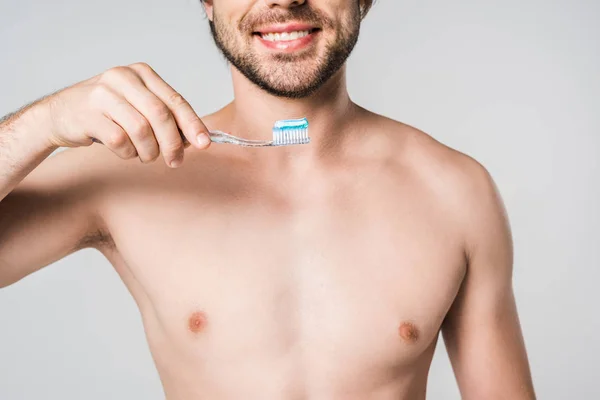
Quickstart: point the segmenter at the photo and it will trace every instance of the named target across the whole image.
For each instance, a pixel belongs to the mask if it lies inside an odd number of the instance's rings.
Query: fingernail
[[[181,160],[177,159],[170,161],[170,167],[175,168],[179,167],[182,163],[181,164]]]
[[[202,147],[204,147],[208,145],[211,141],[207,134],[201,133],[203,134],[199,134],[196,139],[198,144]]]

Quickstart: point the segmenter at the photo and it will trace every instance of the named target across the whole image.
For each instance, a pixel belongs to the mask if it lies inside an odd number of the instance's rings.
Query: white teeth
[[[288,41],[297,39],[308,35],[310,31],[307,30],[303,31],[284,32],[280,33],[264,33],[260,35],[264,40],[273,41]]]

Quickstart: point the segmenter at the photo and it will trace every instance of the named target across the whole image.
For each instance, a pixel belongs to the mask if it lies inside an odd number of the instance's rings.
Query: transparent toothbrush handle
[[[258,147],[273,146],[273,141],[253,140],[240,138],[235,136],[221,131],[216,130],[212,130],[208,132],[212,142],[219,143],[223,143],[234,144],[242,146],[251,147]],[[188,141],[181,130],[179,130],[180,135],[184,142],[184,143],[188,143]],[[92,137],[91,140],[96,143],[103,144],[103,142],[97,139]]]
[[[210,137],[212,142],[219,143],[226,143],[249,147],[257,147],[272,146],[272,141],[255,140],[243,139],[221,131],[215,130],[209,131]]]

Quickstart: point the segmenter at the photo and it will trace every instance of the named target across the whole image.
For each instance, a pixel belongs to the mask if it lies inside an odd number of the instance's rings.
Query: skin
[[[96,248],[111,262],[139,306],[148,342],[168,399],[424,399],[430,362],[441,331],[464,399],[535,399],[512,287],[512,238],[504,206],[491,176],[479,162],[444,145],[418,129],[367,110],[352,102],[347,92],[345,64],[340,65],[323,84],[309,91],[342,27],[354,28],[356,4],[349,0],[282,1],[231,0],[204,4],[217,32],[230,32],[222,44],[234,55],[250,54],[259,66],[252,82],[247,71],[232,68],[235,99],[222,109],[200,119],[180,96],[144,63],[113,69],[24,108],[0,123],[0,244],[0,284],[4,287],[82,248]],[[258,46],[245,30],[235,30],[243,18],[294,16],[304,6],[332,21],[308,49],[317,57],[303,57],[301,53],[278,57]],[[310,123],[311,145],[256,149],[197,142],[196,137],[209,129],[221,129],[252,139],[263,139],[275,120],[305,115]],[[272,81],[272,72],[283,69],[289,72]],[[72,148],[45,158],[60,145]],[[92,137],[104,143],[92,145]]]

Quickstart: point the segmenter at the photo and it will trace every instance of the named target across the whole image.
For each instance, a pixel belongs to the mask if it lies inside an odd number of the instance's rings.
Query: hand
[[[175,168],[183,163],[184,149],[191,144],[200,149],[207,148],[210,144],[207,128],[186,100],[170,86],[149,66],[143,63],[137,63],[128,66],[112,68],[88,80],[78,83],[51,96],[46,103],[50,108],[52,123],[50,142],[58,147],[73,147],[88,146],[95,142],[102,143],[121,158],[126,159],[137,157],[144,163],[154,162],[161,154],[167,166]]]

